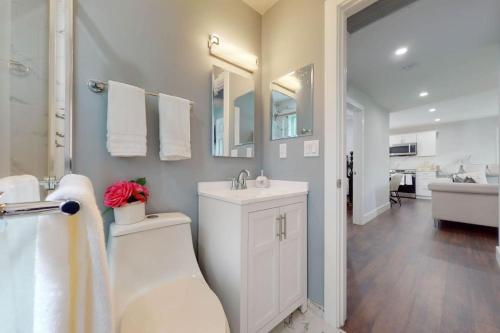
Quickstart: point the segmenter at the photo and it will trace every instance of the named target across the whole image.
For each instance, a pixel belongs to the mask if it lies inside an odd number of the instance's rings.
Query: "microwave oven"
[[[408,143],[406,144],[399,144],[390,146],[389,153],[390,156],[412,156],[417,155],[417,144],[415,143]]]

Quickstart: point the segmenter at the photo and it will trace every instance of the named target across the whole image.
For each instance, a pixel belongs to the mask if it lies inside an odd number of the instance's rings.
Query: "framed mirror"
[[[212,155],[216,157],[250,158],[254,158],[254,138],[255,116],[255,82],[251,76],[246,77],[214,65],[212,75]]]
[[[287,74],[271,82],[271,139],[274,140],[299,137],[313,134],[313,83],[314,69],[312,64]]]
[[[12,0],[5,0],[0,5],[0,174],[0,178],[8,176],[29,174],[40,179],[42,194],[44,189],[51,189],[58,179],[71,171],[71,132],[73,77],[73,0],[48,1],[31,1],[19,3]]]

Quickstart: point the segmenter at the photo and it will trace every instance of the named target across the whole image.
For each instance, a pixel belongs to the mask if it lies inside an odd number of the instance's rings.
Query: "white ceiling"
[[[243,2],[247,4],[258,12],[263,15],[267,10],[271,8],[274,4],[278,2],[280,0],[242,0]]]
[[[441,119],[440,123],[452,122],[464,120],[498,116],[499,114],[498,109],[499,99],[497,90],[491,90],[477,94],[462,96],[458,98],[416,107],[396,112],[390,113],[390,125],[391,129],[398,129],[416,127],[432,124],[439,124],[434,120],[437,118]],[[430,113],[428,110],[435,107],[438,111]]]
[[[408,121],[417,122],[430,122],[439,117],[444,122],[480,117],[498,112],[498,95],[497,104],[493,103],[493,90],[498,84],[500,48],[500,0],[471,1],[467,0],[419,0],[411,5],[364,28],[349,36],[348,41],[348,82],[373,98],[379,104],[391,112],[402,111],[391,118],[391,129],[393,118],[398,127],[406,127]],[[394,55],[394,50],[405,45],[409,50],[407,54],[399,58]],[[419,91],[428,90],[429,96],[425,98],[418,97]],[[433,106],[439,110],[431,115],[427,110]],[[468,101],[466,105],[455,101]],[[416,116],[411,116],[411,112],[418,112]]]

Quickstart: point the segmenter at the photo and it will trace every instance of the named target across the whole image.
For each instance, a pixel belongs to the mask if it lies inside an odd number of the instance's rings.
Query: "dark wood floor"
[[[395,206],[365,226],[348,225],[348,319],[343,329],[348,333],[380,332],[387,333],[408,333],[412,332],[427,333],[442,332],[487,333],[500,332],[500,272],[495,256],[498,234],[498,229],[447,222],[443,222],[440,229],[435,229],[431,215],[431,202],[424,200],[404,199],[402,208]]]

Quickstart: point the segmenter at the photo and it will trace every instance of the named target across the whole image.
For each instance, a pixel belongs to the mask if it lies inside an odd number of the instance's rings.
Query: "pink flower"
[[[149,194],[149,190],[144,186],[137,183],[131,183],[134,185],[134,189],[133,196],[137,201],[145,202],[148,200]]]
[[[145,202],[148,200],[149,194],[149,190],[144,186],[137,183],[133,181],[118,181],[107,188],[104,195],[104,205],[108,207],[113,208],[122,207],[128,203],[137,202],[135,201]]]
[[[125,181],[120,181],[108,187],[104,195],[104,202],[105,206],[109,207],[114,208],[120,207],[128,203],[128,200],[132,195],[135,189],[133,184],[129,182]]]

